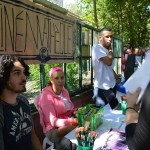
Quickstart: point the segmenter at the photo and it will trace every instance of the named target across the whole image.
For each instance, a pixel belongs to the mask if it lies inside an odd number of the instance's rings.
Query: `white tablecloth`
[[[109,131],[112,127],[114,129],[119,129],[120,131],[124,131],[125,129],[125,117],[126,116],[122,115],[122,111],[120,110],[111,110],[111,109],[109,105],[106,105],[105,110],[103,122],[104,123],[100,125],[96,130],[99,134],[95,141],[94,145],[93,150],[97,150],[102,146],[104,145]],[[77,144],[77,141],[75,135],[75,129],[73,130],[65,136],[67,138],[71,140],[72,142]]]

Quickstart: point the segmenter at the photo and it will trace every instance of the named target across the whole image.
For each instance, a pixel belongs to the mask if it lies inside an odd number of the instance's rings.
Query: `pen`
[[[94,142],[96,138],[98,135],[98,133],[94,131],[90,131],[86,129],[88,128],[80,127],[76,129],[75,133],[78,143],[80,146],[84,146],[89,147],[90,146],[94,146]]]
[[[110,133],[113,129],[114,128],[109,128],[111,129],[107,132]]]

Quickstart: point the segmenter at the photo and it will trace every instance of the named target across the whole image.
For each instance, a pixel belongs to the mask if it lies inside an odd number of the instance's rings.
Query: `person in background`
[[[125,71],[124,73],[125,79],[126,82],[132,74],[140,67],[143,61],[144,56],[141,49],[137,47],[135,47],[132,51],[132,52],[130,55],[129,53],[126,59],[125,66]]]
[[[135,64],[134,71],[135,71],[142,65],[144,57],[144,51],[143,53],[141,48],[136,47],[134,50],[135,58]]]
[[[98,44],[93,45],[92,50],[92,63],[94,71],[94,90],[93,99],[96,103],[97,106],[105,105],[109,103],[108,102],[106,97],[104,94],[105,91],[111,90],[114,92],[110,94],[113,95],[113,98],[116,99],[115,94],[116,96],[116,83],[119,83],[120,81],[119,77],[118,76],[115,72],[112,67],[113,59],[113,52],[111,46],[113,36],[111,28],[105,27],[103,28],[102,28],[99,34],[100,38],[100,43]]]
[[[72,130],[78,125],[78,119],[74,117],[77,109],[74,106],[70,99],[68,91],[64,87],[65,82],[65,78],[63,70],[61,67],[58,66],[56,67],[51,68],[50,73],[49,71],[50,78],[48,86],[43,89],[38,102],[38,109],[44,123],[42,127],[43,127],[43,131],[48,138],[49,140],[53,142],[55,146],[54,147],[58,150],[76,150],[76,144],[72,143],[69,139],[65,138],[64,136]]]
[[[26,91],[26,86],[27,78],[29,75],[29,68],[21,58],[19,57],[8,55],[1,55],[0,58],[0,150],[42,150],[42,147],[39,140],[36,135],[34,130],[30,108],[29,104],[26,98],[19,94]]]
[[[137,105],[137,101],[138,97],[141,91],[141,87],[138,87],[134,93],[132,93],[128,92],[126,96],[127,103],[126,114],[126,126],[125,130],[127,143],[129,148],[129,150],[146,150],[150,149],[150,141],[149,143],[150,135],[150,126],[149,128],[150,120],[150,82],[149,82],[145,90],[143,95]],[[147,63],[150,63],[150,45],[147,50],[148,50],[145,54],[145,61],[147,61]],[[145,72],[147,72],[147,68],[145,68]]]
[[[121,57],[121,64],[122,62],[121,66],[123,74],[123,76],[126,69],[126,63],[128,56],[129,55],[133,53],[133,48],[131,44],[128,44],[127,48],[125,47]]]

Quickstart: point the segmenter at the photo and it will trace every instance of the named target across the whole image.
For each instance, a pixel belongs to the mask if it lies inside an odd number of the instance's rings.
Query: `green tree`
[[[142,46],[146,45],[149,41],[150,29],[148,25],[150,24],[150,9],[149,11],[148,7],[150,4],[147,0],[92,0],[94,1],[88,0],[81,0],[79,1],[80,15],[82,19],[86,20],[85,22],[91,25],[96,27],[101,28],[105,26],[108,26],[112,28],[116,37],[123,39],[124,43],[129,43],[129,42],[137,46]],[[94,7],[91,6],[93,5]],[[95,10],[96,7],[96,12]],[[97,21],[96,19],[97,16]]]

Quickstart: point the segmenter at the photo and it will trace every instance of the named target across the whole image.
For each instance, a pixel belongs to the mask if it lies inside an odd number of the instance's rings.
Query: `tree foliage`
[[[148,42],[149,44],[150,32],[150,28],[148,28],[150,23],[150,9],[149,11],[148,7],[150,4],[147,0],[92,0],[94,1],[88,0],[80,0],[78,5],[79,5],[80,12],[79,16],[89,24],[93,26],[98,27],[99,29],[105,26],[108,26],[112,28],[115,36],[119,38],[123,39],[124,43],[131,43],[136,46],[143,46],[147,45]],[[96,3],[96,15],[95,13],[94,6],[93,8],[95,1]],[[97,22],[96,20],[97,17]]]

